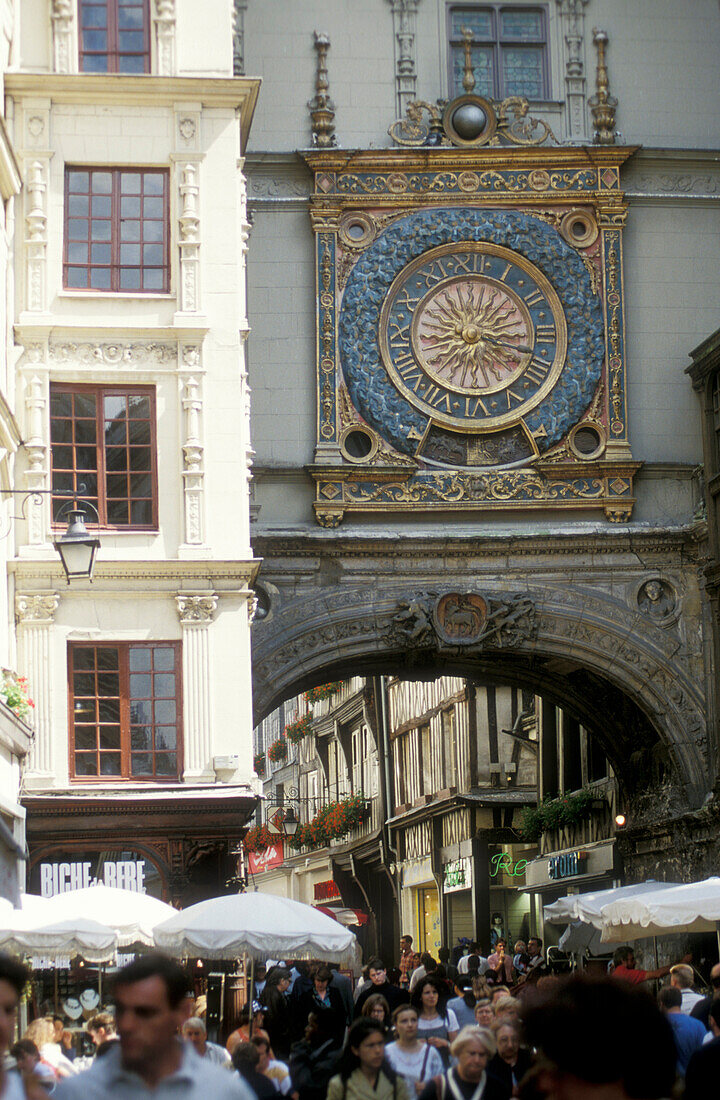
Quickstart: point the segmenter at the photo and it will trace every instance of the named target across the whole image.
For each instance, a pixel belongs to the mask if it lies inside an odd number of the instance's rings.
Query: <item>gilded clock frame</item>
[[[350,154],[334,149],[307,153],[306,158],[315,178],[310,213],[316,240],[317,428],[315,460],[308,470],[315,484],[314,513],[319,525],[335,528],[349,513],[428,512],[571,509],[603,513],[612,523],[630,520],[634,503],[633,479],[640,465],[631,454],[627,417],[622,234],[628,211],[620,185],[620,169],[634,147],[576,147],[465,150],[461,149],[371,150]],[[338,346],[339,306],[348,272],[380,232],[396,219],[419,210],[457,207],[524,211],[553,224],[564,239],[582,254],[593,252],[598,293],[603,313],[605,352],[601,381],[590,404],[559,445],[519,467],[428,467],[393,448],[356,410],[344,385]],[[340,443],[354,427],[368,434],[374,445],[364,461],[349,457]],[[599,432],[602,446],[585,458],[572,441],[583,424]],[[571,225],[585,227],[584,233],[571,232]],[[522,266],[523,257],[517,253],[512,261]]]

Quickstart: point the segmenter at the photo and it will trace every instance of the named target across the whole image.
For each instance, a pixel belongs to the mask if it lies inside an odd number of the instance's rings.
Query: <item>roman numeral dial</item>
[[[442,245],[415,259],[400,272],[389,289],[381,311],[379,340],[383,364],[397,389],[437,424],[477,432],[491,432],[518,422],[551,391],[563,368],[567,344],[567,327],[559,296],[543,272],[518,253],[489,241]]]

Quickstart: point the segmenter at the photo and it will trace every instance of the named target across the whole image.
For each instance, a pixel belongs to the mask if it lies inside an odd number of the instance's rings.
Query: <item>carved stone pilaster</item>
[[[71,0],[52,0],[52,10],[51,14],[53,41],[53,55],[54,73],[72,73],[77,71],[77,52],[74,48],[74,39],[75,3]]]
[[[200,307],[199,275],[200,223],[198,208],[199,194],[198,175],[198,165],[194,163],[185,163],[180,169],[180,183],[179,187],[180,205],[179,227],[180,271],[180,294],[179,301],[180,311],[184,313],[197,312]]]
[[[210,626],[217,610],[218,598],[215,593],[189,594],[180,592],[175,598],[182,628],[183,644],[184,747],[184,777],[186,781],[202,779],[214,779],[212,755],[212,679]]]
[[[395,51],[396,97],[398,117],[404,117],[408,104],[416,99],[416,52],[415,48],[416,28],[416,16],[419,0],[389,0],[392,10]]]
[[[47,163],[38,159],[31,161],[27,168],[26,185],[26,235],[25,239],[26,255],[26,310],[34,312],[43,312],[46,307],[47,222],[46,194],[47,190]]]
[[[566,136],[568,140],[583,141],[588,140],[586,108],[586,85],[583,55],[584,47],[584,10],[588,0],[556,0],[564,44],[565,74]]]
[[[26,441],[24,447],[28,460],[28,466],[25,473],[26,484],[29,494],[47,488],[47,471],[48,441],[45,434],[45,412],[47,407],[46,382],[39,374],[33,374],[28,378],[25,396]],[[27,542],[31,545],[42,545],[46,540],[46,521],[50,517],[46,515],[48,508],[47,497],[41,495],[29,496],[24,510],[27,518]],[[31,361],[42,361],[43,350],[40,345],[34,346],[27,350]]]
[[[247,8],[248,0],[234,0],[232,15],[233,68],[233,76],[241,76],[245,74],[244,46],[244,15]]]
[[[175,0],[155,0],[155,13],[154,17],[156,50],[156,76],[176,76],[175,46],[176,36],[176,13]]]
[[[205,537],[204,506],[204,448],[201,423],[203,403],[200,377],[196,373],[181,377],[182,390],[181,399],[184,412],[183,457],[184,517],[185,524],[184,540],[187,547],[202,546]],[[182,349],[183,365],[197,371],[199,367],[199,349],[193,345]]]
[[[27,677],[35,706],[32,720],[35,730],[35,739],[29,755],[25,777],[28,786],[44,786],[51,782],[55,772],[53,756],[51,692],[53,665],[51,641],[51,630],[60,595],[53,592],[37,593],[17,593],[15,603],[18,646],[18,665]]]

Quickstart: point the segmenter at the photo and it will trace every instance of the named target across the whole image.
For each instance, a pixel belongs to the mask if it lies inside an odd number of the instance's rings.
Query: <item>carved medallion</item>
[[[480,595],[472,593],[466,594],[450,593],[441,597],[435,606],[433,615],[435,627],[440,638],[450,644],[471,645],[481,637],[487,620],[487,603]]]

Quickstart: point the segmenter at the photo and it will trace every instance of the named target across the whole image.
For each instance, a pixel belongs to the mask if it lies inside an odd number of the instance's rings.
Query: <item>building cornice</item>
[[[176,560],[138,560],[96,561],[93,582],[75,582],[65,594],[86,596],[88,592],[98,593],[106,583],[136,580],[159,582],[161,587],[176,591],[191,582],[194,589],[218,587],[220,595],[230,585],[231,590],[247,589],[255,579],[261,564],[260,559],[250,558],[245,560]],[[8,571],[15,574],[17,585],[48,583],[55,584],[64,581],[64,574],[59,558],[55,557],[42,560],[15,559],[7,563]]]
[[[44,96],[54,103],[145,107],[170,106],[179,101],[201,103],[203,107],[235,109],[240,113],[243,150],[246,145],[257,101],[261,79],[248,77],[187,77],[129,76],[117,74],[56,74],[23,72],[5,74],[5,92],[15,98]]]

